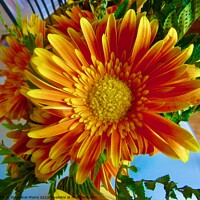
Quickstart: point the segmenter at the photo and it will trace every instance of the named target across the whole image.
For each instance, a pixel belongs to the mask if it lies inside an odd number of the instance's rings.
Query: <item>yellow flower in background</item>
[[[60,138],[56,145],[52,146],[49,155],[50,159],[56,159],[66,152],[67,147],[72,144],[69,154],[79,165],[76,177],[77,183],[81,184],[89,177],[101,153],[106,152],[107,159],[110,159],[113,166],[117,168],[123,159],[131,161],[134,155],[143,154],[148,154],[152,155],[159,151],[173,158],[186,162],[189,157],[189,151],[199,152],[199,144],[189,132],[158,114],[160,113],[181,110],[199,102],[200,88],[200,81],[194,79],[200,75],[200,70],[193,65],[184,64],[194,50],[192,45],[183,50],[175,46],[177,39],[177,32],[172,28],[164,39],[153,44],[158,28],[158,20],[149,21],[143,12],[136,16],[134,10],[128,10],[123,19],[116,20],[113,13],[105,19],[97,23],[95,27],[83,16],[80,21],[81,34],[72,28],[67,29],[70,39],[65,38],[56,34],[49,34],[48,39],[57,54],[39,48],[35,50],[35,55],[31,61],[36,75],[26,72],[27,78],[39,89],[30,89],[26,95],[37,105],[53,115],[60,113],[64,116],[54,124],[29,132],[28,137],[47,140],[52,137]],[[38,76],[42,76],[42,81]]]
[[[28,38],[26,37],[31,35],[30,34],[34,37],[35,46],[40,47],[44,47],[44,43],[46,39],[46,34],[47,30],[46,25],[46,21],[41,19],[35,14],[31,14],[30,19],[29,19],[27,15],[25,18],[21,20],[21,24],[18,26],[13,25],[13,26],[10,27],[10,32],[15,34],[15,37],[21,41],[23,43]],[[32,43],[31,39],[29,37],[29,43]]]
[[[54,198],[57,199],[63,199],[76,200],[76,198],[74,198],[69,194],[61,190],[57,189],[54,194]]]
[[[102,192],[102,195],[98,195],[95,197],[90,198],[82,197],[78,198],[74,198],[69,194],[59,189],[56,190],[54,194],[54,198],[57,199],[63,199],[76,200],[80,199],[81,200],[86,200],[90,199],[93,200],[91,199],[96,200],[114,200],[116,199],[114,195],[111,194],[106,190],[102,186],[100,191]]]
[[[46,21],[40,19],[37,15],[33,14],[29,17],[31,18],[29,20],[27,15],[24,19],[23,19],[21,23],[22,29],[22,34],[24,35],[28,35],[29,33],[35,35],[43,34],[43,38],[46,34]]]
[[[26,79],[24,75],[24,70],[30,70],[29,65],[31,57],[32,52],[35,47],[44,47],[45,29],[45,21],[40,20],[36,15],[32,14],[29,22],[27,17],[22,21],[21,30],[17,27],[13,26],[11,28],[12,31],[18,35],[14,36],[6,36],[7,46],[0,46],[0,61],[5,65],[4,69],[0,71],[0,75],[5,77],[5,82],[0,85],[0,121],[5,119],[11,123],[11,120],[20,120],[21,118],[28,119],[28,111],[30,108],[29,102],[26,97],[23,96],[20,91],[21,87],[27,86]],[[33,34],[31,36],[27,34]]]
[[[22,25],[22,34],[24,35],[33,34],[31,35],[35,36],[35,46],[40,47],[44,47],[46,38],[46,21],[40,19],[37,15],[33,14],[30,17],[30,19],[28,19],[28,16],[23,19],[22,22],[21,27]]]

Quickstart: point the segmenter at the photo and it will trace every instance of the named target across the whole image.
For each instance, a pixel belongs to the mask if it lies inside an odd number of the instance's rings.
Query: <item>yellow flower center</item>
[[[131,103],[133,99],[133,96],[131,91],[129,87],[123,82],[118,79],[112,77],[106,76],[95,84],[94,84],[89,92],[88,96],[88,100],[89,106],[93,114],[101,120],[103,121],[110,122],[117,122],[119,121],[126,116],[127,112],[131,106]]]

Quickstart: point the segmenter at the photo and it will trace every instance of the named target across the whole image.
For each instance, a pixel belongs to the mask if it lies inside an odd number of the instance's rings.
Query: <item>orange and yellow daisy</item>
[[[4,63],[7,69],[2,70],[0,73],[1,75],[6,77],[5,82],[1,85],[0,86],[0,108],[1,106],[0,115],[0,121],[4,119],[9,120],[16,119],[18,120],[22,118],[27,118],[27,110],[29,109],[29,105],[27,100],[20,92],[20,88],[26,84],[25,82],[24,71],[26,69],[28,69],[28,64],[31,58],[29,50],[13,37],[7,37],[7,40],[9,47],[5,46],[1,46],[0,49],[0,55],[1,53],[0,61]]]
[[[29,102],[20,92],[21,87],[27,86],[26,79],[24,75],[24,70],[30,70],[29,65],[31,57],[32,52],[35,47],[44,47],[45,29],[45,21],[41,20],[35,15],[33,14],[30,19],[30,23],[26,17],[22,22],[21,30],[17,27],[12,26],[11,30],[18,35],[14,36],[6,36],[7,46],[0,46],[0,60],[5,66],[3,70],[1,70],[0,75],[6,77],[5,81],[0,87],[0,108],[1,106],[0,115],[0,121],[5,119],[10,122],[15,119],[20,120],[21,118],[28,119],[28,111],[30,108]],[[32,34],[33,38],[29,38],[28,34]],[[29,45],[30,43],[30,48],[26,46],[28,41]],[[31,42],[31,39],[35,39]]]
[[[74,6],[70,11],[66,10],[66,15],[62,15],[58,16],[59,15],[53,15],[54,18],[56,22],[51,28],[50,26],[50,31],[53,33],[57,33],[61,34],[65,37],[67,33],[67,29],[70,27],[77,31],[80,31],[80,21],[81,17],[85,17],[86,18],[91,22],[95,20],[95,19],[94,15],[90,12],[89,11],[80,9],[78,6]]]
[[[49,34],[48,39],[56,54],[40,48],[35,49],[35,55],[32,59],[32,63],[35,73],[26,72],[27,78],[39,89],[30,89],[26,95],[37,105],[53,115],[62,114],[62,119],[44,128],[33,130],[28,133],[29,137],[47,140],[52,137],[60,138],[52,148],[48,156],[52,159],[56,159],[65,154],[67,146],[72,145],[69,154],[79,165],[76,177],[77,183],[83,183],[90,175],[101,153],[106,152],[107,159],[110,159],[113,166],[117,168],[123,159],[131,161],[134,155],[141,154],[148,154],[152,155],[159,151],[173,158],[187,161],[189,157],[189,151],[199,152],[199,144],[189,132],[158,114],[160,113],[171,112],[188,108],[191,104],[199,104],[200,86],[200,80],[195,80],[200,74],[200,70],[193,65],[184,64],[193,52],[193,45],[183,50],[175,46],[177,39],[177,32],[172,27],[164,39],[153,43],[158,29],[158,20],[149,21],[144,12],[137,15],[130,8],[122,19],[115,19],[114,14],[110,14],[107,18],[100,21],[94,27],[84,16],[80,20],[81,33],[71,28],[67,29],[70,39],[65,38],[61,35]]]
[[[83,10],[81,9],[77,6],[73,6],[71,10],[70,11],[66,10],[66,15],[59,15],[61,16],[55,15],[53,16],[56,22],[53,26],[49,27],[49,30],[51,33],[55,33],[63,36],[63,37],[67,37],[68,35],[68,28],[73,28],[75,31],[80,32],[81,32],[80,21],[81,18],[85,18],[94,26],[96,25],[97,19],[95,15],[95,13],[90,12],[87,10]],[[114,12],[118,8],[115,6],[111,6],[106,9],[106,16],[109,14]],[[69,39],[71,38],[66,38]]]

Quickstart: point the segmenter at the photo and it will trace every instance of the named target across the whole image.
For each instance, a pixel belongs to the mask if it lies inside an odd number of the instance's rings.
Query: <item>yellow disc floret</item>
[[[132,93],[130,89],[125,83],[118,79],[111,77],[107,76],[102,79],[101,79],[95,84],[94,84],[89,92],[88,97],[88,102],[92,113],[98,118],[103,121],[110,122],[117,122],[121,120],[125,116],[131,105],[131,103],[133,99]]]

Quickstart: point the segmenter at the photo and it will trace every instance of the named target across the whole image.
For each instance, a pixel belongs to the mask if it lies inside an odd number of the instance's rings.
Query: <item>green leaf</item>
[[[137,167],[133,165],[134,166],[130,166],[127,168],[134,172],[137,173],[138,171]]]
[[[200,189],[194,189],[188,186],[184,186],[183,188],[178,188],[178,191],[181,192],[185,199],[192,198],[192,197],[194,194],[197,198],[198,200],[200,196]]]
[[[194,20],[196,20],[200,18],[200,1],[198,0],[193,0],[192,3],[193,12]]]
[[[193,52],[191,56],[187,61],[186,63],[188,64],[192,64],[199,60],[200,60],[200,36],[198,36],[197,38],[196,36],[194,43],[193,41],[194,47]]]
[[[100,168],[101,170],[102,164],[104,164],[105,163],[107,159],[105,153],[101,153],[98,160],[97,160],[94,170],[94,174],[92,178],[94,181],[99,171]]]
[[[1,148],[0,146],[0,155],[14,155],[15,153],[11,150],[7,148]]]
[[[4,196],[1,194],[6,194],[6,189],[7,191],[11,190],[13,191],[13,190],[16,186],[19,181],[19,179],[17,178],[12,178],[8,177],[10,178],[0,179],[0,196]]]
[[[35,48],[37,47],[35,41],[36,36],[28,32],[28,35],[24,35],[24,41],[23,41],[25,46],[30,50],[30,54],[32,55]]]
[[[146,188],[150,190],[154,190],[156,186],[156,182],[152,181],[146,181],[145,184]]]
[[[16,10],[17,16],[16,17],[17,25],[18,25],[21,30],[22,28],[22,22],[21,24],[22,20],[22,15],[18,1],[16,1]]]
[[[2,13],[0,13],[0,20],[1,22],[8,32],[10,32],[9,28],[5,20],[2,15]]]
[[[141,200],[146,198],[145,193],[145,191],[144,186],[142,181],[138,181],[137,183],[136,181],[135,187],[135,191],[134,191],[139,199],[141,199]]]
[[[170,13],[169,14],[165,20],[163,26],[163,28],[167,31],[172,27],[177,28],[178,24],[177,23],[177,15],[176,10],[174,10]]]
[[[128,8],[129,0],[124,0],[118,7],[118,8],[115,13],[116,14],[114,14],[116,19],[122,18],[126,12]]]
[[[188,31],[191,26],[191,25],[194,20],[192,11],[192,7],[191,2],[190,3],[185,6],[185,7],[181,12],[178,18],[179,35],[179,38],[183,38],[181,37]]]
[[[192,198],[192,193],[193,195],[192,189],[190,187],[187,187],[183,188],[183,189],[182,193],[185,199],[190,198]]]
[[[127,199],[125,200],[130,200],[134,199],[130,196],[130,193],[127,189],[126,184],[123,182],[118,182],[117,180],[116,187],[116,195],[117,193],[116,199],[118,200]]]
[[[170,197],[174,199],[177,199],[176,193],[173,191],[170,193]]]
[[[13,178],[9,177],[2,180],[1,178],[0,183],[0,197],[6,200],[9,199],[10,196],[17,186],[19,184],[20,180],[19,178]]]
[[[164,175],[166,176],[163,176],[159,178],[156,179],[156,182],[163,184],[167,184],[170,180],[170,176],[168,175]]]
[[[76,177],[72,177],[68,176],[70,177],[66,177],[60,180],[56,188],[64,191],[76,198],[85,197],[93,199],[96,195],[101,195],[101,194],[95,187],[93,183],[89,178],[82,184],[77,184],[75,178]]]
[[[175,195],[174,190],[178,189],[177,188],[177,184],[174,182],[172,181],[164,184],[164,188],[166,193],[166,199],[168,199],[172,196],[176,198],[176,193]]]
[[[199,34],[193,33],[195,34],[188,34],[181,38],[181,40],[179,40],[179,42],[175,45],[181,47],[182,50],[188,47],[189,47],[190,44],[194,44],[192,43],[197,39],[198,35]]]
[[[23,162],[25,161],[21,158],[14,156],[12,157],[8,157],[4,159],[1,163],[2,164],[15,163]]]
[[[9,130],[20,130],[20,131],[25,129],[27,126],[27,124],[21,124],[23,123],[16,124],[2,123],[3,126]]]

